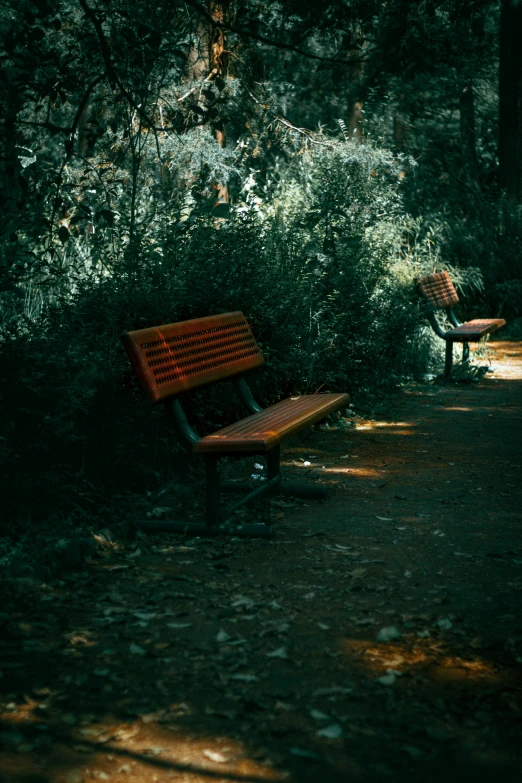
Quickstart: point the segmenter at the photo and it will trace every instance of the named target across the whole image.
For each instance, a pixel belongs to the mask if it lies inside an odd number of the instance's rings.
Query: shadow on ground
[[[520,780],[522,737],[522,631],[519,602],[522,593],[521,466],[521,344],[496,343],[494,349],[495,374],[477,385],[407,386],[385,400],[386,409],[349,432],[321,430],[285,452],[286,471],[324,481],[333,489],[329,501],[317,504],[275,498],[254,512],[270,517],[280,530],[274,541],[185,541],[165,536],[138,539],[137,548],[91,562],[86,569],[45,586],[19,582],[7,586],[3,605],[4,641],[0,659],[2,772],[5,783],[80,783],[91,780],[138,781],[325,781],[405,781]]]

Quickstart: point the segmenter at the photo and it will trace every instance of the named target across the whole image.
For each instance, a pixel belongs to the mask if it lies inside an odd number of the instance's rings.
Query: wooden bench
[[[470,321],[463,324],[459,322],[452,308],[458,303],[459,298],[449,275],[446,271],[418,278],[417,282],[420,292],[431,305],[430,322],[437,335],[446,341],[445,368],[445,377],[451,376],[453,360],[453,344],[458,342],[463,344],[463,363],[469,361],[469,342],[479,342],[481,338],[496,331],[507,322],[503,319],[479,319]],[[454,328],[444,332],[438,323],[434,313],[435,309],[444,309],[450,321]]]
[[[221,521],[241,506],[262,494],[278,491],[309,497],[323,497],[325,487],[281,482],[280,461],[280,444],[284,439],[323,419],[329,414],[349,405],[349,394],[329,393],[290,397],[264,409],[255,401],[244,377],[244,373],[264,365],[264,359],[242,312],[233,312],[125,333],[121,338],[142,385],[153,403],[163,403],[172,417],[178,432],[192,452],[203,456],[206,463],[206,490],[205,521],[200,523],[158,522],[138,523],[143,529],[182,532],[197,535],[219,532]],[[190,425],[181,406],[180,394],[232,378],[240,402],[251,415],[201,438]],[[246,456],[267,454],[267,478],[256,487],[244,482],[220,483],[219,458],[227,456]],[[237,534],[266,536],[272,533],[271,527],[265,524],[228,528]],[[222,514],[220,506],[221,491],[247,493]]]

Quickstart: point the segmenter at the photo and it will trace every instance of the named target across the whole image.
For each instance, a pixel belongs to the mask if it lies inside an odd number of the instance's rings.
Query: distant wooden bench
[[[242,312],[233,312],[125,333],[121,339],[144,389],[153,403],[163,403],[172,417],[179,433],[192,452],[204,456],[206,464],[206,491],[205,522],[196,523],[164,522],[140,523],[142,528],[189,533],[195,535],[217,532],[222,519],[244,504],[265,492],[283,491],[287,494],[322,497],[326,488],[313,485],[281,483],[280,445],[283,440],[349,404],[349,395],[340,392],[289,397],[264,410],[257,404],[243,376],[245,372],[263,366],[264,359]],[[239,400],[251,415],[201,438],[189,424],[180,402],[180,394],[232,378]],[[267,454],[267,478],[256,486],[240,482],[220,483],[219,458],[232,455],[245,456]],[[220,491],[235,491],[247,494],[228,508],[223,516],[220,507]],[[236,533],[247,535],[271,535],[271,527],[267,525],[251,525],[235,529]]]
[[[419,278],[417,282],[420,292],[428,301],[434,310],[438,308],[445,310],[454,328],[444,332],[438,323],[433,312],[431,313],[430,322],[434,330],[446,343],[445,366],[445,377],[451,376],[453,360],[453,344],[457,342],[463,344],[463,364],[469,360],[469,342],[479,342],[481,338],[496,331],[507,322],[503,319],[479,319],[470,321],[463,324],[459,322],[452,308],[460,300],[448,273],[444,272],[435,273]]]

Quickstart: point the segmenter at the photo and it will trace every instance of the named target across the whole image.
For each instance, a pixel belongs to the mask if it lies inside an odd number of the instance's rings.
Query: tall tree
[[[522,0],[502,0],[500,23],[500,63],[499,86],[499,166],[500,182],[510,196],[522,203]]]

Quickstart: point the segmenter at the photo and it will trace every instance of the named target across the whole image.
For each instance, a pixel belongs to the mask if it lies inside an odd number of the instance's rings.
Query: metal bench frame
[[[483,319],[462,323],[457,318],[452,307],[460,301],[448,272],[444,272],[435,273],[417,279],[417,284],[420,292],[429,303],[431,308],[428,313],[428,319],[434,331],[446,343],[444,376],[448,379],[451,375],[453,364],[453,346],[456,341],[463,344],[462,364],[469,362],[470,351],[469,342],[479,342],[483,337],[496,331],[507,322],[503,319]],[[435,315],[435,309],[443,309],[454,328],[445,332],[440,326]]]
[[[223,444],[219,442],[220,435],[226,428],[206,437],[200,437],[189,423],[179,399],[180,393],[229,379],[233,382],[238,398],[250,415],[236,425],[256,421],[256,414],[268,413],[279,405],[264,410],[256,401],[244,377],[244,372],[262,365],[265,361],[242,313],[236,312],[132,332],[123,335],[122,340],[142,384],[153,402],[162,402],[185,446],[189,451],[204,455],[206,480],[205,517],[202,522],[182,522],[167,520],[145,520],[137,522],[138,527],[149,532],[172,532],[193,535],[214,535],[222,531],[245,537],[270,537],[273,533],[272,525],[259,524],[222,526],[221,522],[243,506],[262,495],[280,492],[289,495],[310,498],[325,498],[326,487],[298,482],[282,481],[280,462],[280,440],[308,425],[315,424],[329,413],[349,405],[349,395],[342,394],[307,395],[305,400],[311,400],[310,410],[294,420],[286,415],[287,432],[280,436],[275,429],[256,433],[263,442],[256,448],[250,446],[248,436],[223,437]],[[248,457],[266,453],[267,467],[265,480],[255,487],[248,482],[220,482],[219,460],[223,457]],[[240,493],[242,497],[232,503],[222,512],[220,500],[222,492]]]

